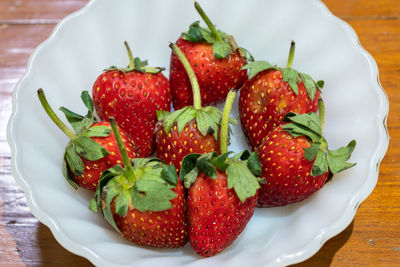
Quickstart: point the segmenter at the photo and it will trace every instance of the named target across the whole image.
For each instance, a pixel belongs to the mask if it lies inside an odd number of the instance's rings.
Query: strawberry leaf
[[[320,150],[320,152],[319,150],[316,157],[311,172],[311,176],[315,177],[326,173],[329,171],[327,160],[327,156],[326,153]]]
[[[254,61],[242,67],[242,69],[249,69],[249,79],[251,79],[256,76],[256,75],[262,71],[270,69],[275,70],[279,69],[275,66],[274,66],[268,62],[264,61]]]
[[[313,161],[317,155],[320,149],[321,143],[322,142],[313,142],[310,147],[304,149],[304,157],[309,161]]]
[[[324,85],[324,81],[322,80],[320,80],[316,82],[317,88],[318,86],[318,88],[320,92],[322,88],[323,90]]]
[[[250,171],[256,176],[260,176],[262,172],[262,169],[257,152],[252,152],[254,153],[251,153],[247,160],[247,166]]]
[[[207,28],[200,27],[200,21],[196,21],[190,25],[188,31],[181,34],[181,38],[188,41],[198,43],[205,42],[212,45],[213,51],[215,58],[220,59],[227,58],[232,53],[236,52],[240,48],[236,45],[232,45],[230,41],[228,40],[229,38],[233,39],[233,37],[229,37],[229,35],[222,31],[216,29],[216,31],[221,38],[218,41],[214,33]],[[243,56],[250,55],[249,57],[252,58],[251,54],[246,50],[244,48]]]
[[[211,159],[211,163],[218,169],[224,172],[225,172],[227,168],[229,165],[227,161],[227,160],[229,156],[232,152],[228,152],[221,155],[215,157]]]
[[[165,165],[162,170],[161,173],[162,178],[169,183],[175,186],[177,183],[177,174],[176,169],[174,165]]]
[[[178,132],[181,133],[185,127],[189,122],[195,118],[196,114],[196,110],[193,108],[187,108],[185,112],[182,112],[176,120],[178,129]]]
[[[229,44],[227,42],[223,41],[218,41],[212,44],[214,45],[212,46],[214,55],[216,59],[222,59],[228,57],[231,52],[231,48]]]
[[[62,165],[62,172],[64,177],[72,187],[76,190],[79,188],[78,184],[74,181],[70,175],[67,164],[66,151],[64,153]]]
[[[255,60],[253,55],[250,52],[250,51],[242,47],[239,47],[239,48],[247,61],[249,61],[253,62]]]
[[[82,91],[81,96],[81,98],[84,104],[88,109],[89,112],[93,113],[94,111],[94,105],[92,99],[89,94],[88,91]]]
[[[109,153],[104,147],[92,139],[88,137],[82,135],[75,138],[77,139],[73,141],[75,147],[75,151],[82,157],[91,161],[99,160],[100,159],[108,155]]]
[[[213,152],[211,153],[205,154],[200,156],[197,160],[196,166],[200,171],[204,173],[209,177],[213,179],[216,179],[217,177],[217,173],[216,168],[211,162],[212,159],[218,155],[217,152]]]
[[[149,179],[141,179],[135,182],[134,190],[131,190],[131,197],[133,206],[137,209],[142,212],[149,211],[161,211],[166,210],[172,208],[171,200],[175,198],[178,195],[172,191],[168,186],[160,182]]]
[[[106,137],[110,135],[111,134],[111,130],[110,127],[103,125],[96,125],[98,126],[93,126],[89,128],[84,132],[83,131],[82,136],[91,137]]]
[[[351,155],[354,150],[356,145],[356,141],[352,140],[347,146],[339,148],[339,149],[331,151],[328,151],[327,157],[327,161],[329,166],[330,171],[334,174],[354,166],[357,163],[349,163],[347,162],[350,158]]]
[[[319,118],[316,114],[311,112],[312,113],[304,114],[289,113],[284,117],[284,121],[291,121],[291,123],[285,124],[281,126],[283,130],[295,137],[300,136],[307,136],[314,142],[319,142],[321,138],[321,127]]]
[[[230,161],[227,169],[227,173],[228,189],[234,189],[239,199],[243,202],[249,197],[255,196],[257,189],[261,187],[258,182],[256,177],[249,169],[245,161]]]
[[[186,187],[187,182],[186,181],[186,177],[192,170],[197,169],[196,164],[197,166],[197,159],[202,155],[200,154],[187,154],[182,161],[182,163],[180,173],[180,179],[185,182],[185,187],[188,188],[189,188],[192,183],[193,182],[188,183],[189,185],[190,186]],[[197,177],[197,173],[196,175],[195,179]],[[189,177],[192,178],[194,177]],[[194,182],[195,178],[193,181]]]
[[[158,110],[156,111],[157,119],[158,121],[162,121],[163,120],[170,114],[171,114],[170,112],[162,110]]]
[[[68,165],[71,171],[75,174],[79,176],[80,176],[83,174],[84,170],[84,165],[81,159],[75,149],[75,147],[73,143],[69,143],[67,146],[66,151],[66,157]]]
[[[170,134],[169,133],[173,125],[176,121],[178,117],[188,109],[191,107],[187,107],[180,109],[176,111],[175,111],[164,118],[163,127],[164,125],[164,130],[166,134]]]
[[[306,89],[308,95],[312,102],[314,100],[317,87],[317,86],[314,80],[308,75],[303,73],[299,73],[299,74]]]
[[[282,71],[283,80],[284,82],[288,82],[290,87],[294,91],[297,96],[299,92],[298,89],[298,83],[300,82],[299,77],[299,75],[297,71],[293,69],[289,68],[283,68]]]

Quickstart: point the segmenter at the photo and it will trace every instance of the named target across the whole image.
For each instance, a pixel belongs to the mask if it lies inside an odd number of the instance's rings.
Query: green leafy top
[[[109,127],[100,125],[96,126],[92,126],[96,119],[94,116],[94,108],[92,99],[87,91],[82,91],[81,98],[88,110],[87,116],[83,116],[75,113],[64,107],[59,108],[65,115],[75,132],[74,134],[56,115],[49,105],[42,89],[39,89],[37,93],[40,101],[43,107],[49,116],[56,124],[70,139],[64,153],[64,158],[62,168],[63,174],[67,181],[77,190],[78,186],[70,175],[69,169],[76,175],[81,176],[84,171],[84,165],[82,158],[92,161],[98,160],[108,155],[109,153],[105,148],[89,137],[106,137],[110,135],[111,131]]]
[[[311,171],[311,176],[318,176],[330,172],[332,175],[339,172],[354,166],[357,163],[351,163],[347,162],[350,158],[353,151],[356,145],[356,141],[354,140],[350,141],[348,145],[335,150],[329,150],[326,139],[323,136],[322,131],[324,122],[322,116],[318,117],[316,113],[303,114],[289,113],[285,116],[284,121],[290,122],[282,125],[282,129],[290,134],[294,137],[305,136],[309,139],[311,146],[304,150],[304,157],[309,161],[315,161]],[[324,113],[324,109],[320,107],[320,113]]]
[[[203,10],[197,2],[195,2],[195,7],[198,12],[208,27],[208,29],[204,28],[200,26],[200,21],[196,21],[190,25],[188,32],[183,32],[181,36],[182,39],[187,40],[191,42],[206,42],[212,45],[213,51],[215,58],[220,59],[229,57],[229,55],[239,51],[240,55],[250,61],[253,61],[254,59],[250,52],[244,48],[238,47],[234,39],[231,35],[228,35],[222,31],[217,30]]]
[[[129,58],[129,64],[127,67],[123,68],[112,66],[104,70],[105,71],[119,70],[120,71],[124,73],[130,72],[133,71],[138,71],[144,73],[149,73],[153,74],[158,73],[164,70],[165,70],[165,68],[157,67],[148,67],[148,61],[146,60],[142,61],[139,57],[133,57],[133,55],[129,46],[127,42],[125,40],[124,44],[127,50]]]
[[[222,115],[221,111],[217,108],[212,106],[205,107],[200,109],[197,109],[191,106],[188,106],[183,108],[172,113],[164,111],[157,111],[158,120],[163,121],[164,132],[168,134],[176,121],[177,125],[177,129],[180,134],[184,128],[191,120],[196,119],[197,127],[203,136],[205,136],[208,134],[213,134],[215,140],[218,140],[218,128],[220,127]],[[231,119],[231,123],[237,123],[235,119]]]
[[[255,76],[262,71],[267,70],[277,70],[282,72],[282,77],[284,82],[288,82],[290,87],[295,93],[296,95],[299,93],[298,88],[298,83],[300,83],[300,77],[306,89],[307,93],[311,100],[314,100],[315,94],[317,89],[320,90],[324,87],[324,81],[321,80],[317,82],[314,81],[311,76],[297,71],[297,70],[292,69],[292,64],[294,56],[295,47],[295,43],[292,41],[290,50],[289,54],[288,63],[286,68],[281,68],[271,64],[266,61],[258,61],[252,62],[241,68],[244,69],[249,69],[249,79],[251,79]]]
[[[189,154],[183,159],[180,176],[183,181],[186,188],[190,188],[197,178],[199,173],[202,172],[212,179],[217,179],[217,169],[227,174],[228,189],[234,189],[239,199],[243,202],[248,198],[254,196],[258,188],[260,188],[259,182],[261,181],[259,177],[261,174],[261,165],[256,152],[251,153],[247,150],[230,158],[229,155],[233,152],[228,152],[220,155],[216,152],[200,155],[202,154]]]
[[[112,202],[115,201],[115,213],[122,217],[126,216],[129,208],[134,208],[142,212],[151,211],[162,211],[172,208],[171,200],[178,195],[171,190],[176,187],[178,181],[175,167],[172,165],[168,165],[158,159],[145,158],[129,159],[125,148],[122,142],[118,127],[113,119],[111,119],[112,128],[118,144],[125,167],[123,168],[119,164],[107,170],[101,175],[94,198],[91,200],[89,205],[90,209],[96,212],[100,208],[106,220],[119,232],[113,217]]]
[[[157,116],[159,121],[163,121],[163,127],[166,134],[168,134],[176,121],[179,135],[185,127],[190,121],[195,120],[197,124],[198,129],[204,137],[208,134],[212,134],[217,141],[218,137],[218,129],[220,126],[222,115],[221,111],[217,108],[212,106],[204,107],[201,106],[201,96],[198,82],[194,72],[190,64],[185,56],[176,44],[171,43],[170,46],[176,54],[179,59],[182,63],[189,77],[192,86],[194,106],[187,106],[171,113],[166,111],[157,111]],[[231,119],[230,123],[237,123],[235,119]]]

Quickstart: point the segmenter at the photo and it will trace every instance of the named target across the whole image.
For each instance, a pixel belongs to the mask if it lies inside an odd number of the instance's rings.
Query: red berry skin
[[[187,242],[187,233],[186,210],[185,206],[184,189],[178,177],[178,184],[173,190],[178,196],[172,200],[171,199],[172,208],[168,210],[157,212],[142,212],[132,207],[128,209],[127,215],[123,217],[115,214],[115,201],[112,202],[112,209],[114,212],[113,218],[117,226],[124,238],[139,245],[147,247],[170,248],[178,248],[184,246]]]
[[[90,137],[95,141],[104,147],[109,153],[108,155],[100,159],[95,161],[91,161],[81,157],[84,165],[84,172],[82,176],[76,175],[70,172],[72,178],[79,186],[87,189],[92,191],[96,191],[96,188],[100,178],[102,172],[118,164],[123,165],[121,156],[113,132],[109,136],[105,137]],[[137,156],[135,152],[135,146],[131,139],[127,135],[124,131],[121,131],[122,139],[127,151],[129,158],[136,158]],[[111,127],[109,122],[96,122],[90,127],[97,126],[108,126],[111,131]]]
[[[213,54],[212,45],[205,43],[195,43],[179,38],[176,43],[185,55],[190,63],[197,77],[201,93],[202,103],[203,106],[212,105],[224,101],[231,88],[239,89],[247,78],[247,71],[241,69],[246,63],[245,58],[239,55],[239,52],[229,55],[229,58],[220,59],[216,59]],[[193,97],[192,88],[187,74],[182,64],[172,51],[170,65],[170,82],[173,101],[173,107],[177,110],[189,105],[193,105]]]
[[[159,121],[156,125],[156,137],[157,157],[169,165],[173,164],[176,168],[178,173],[179,173],[182,163],[183,158],[190,153],[195,153],[204,154],[215,151],[220,153],[220,140],[216,141],[213,134],[208,134],[204,137],[198,129],[195,120],[193,119],[186,125],[179,135],[176,122],[173,126],[167,136],[163,128],[162,121]]]
[[[246,199],[244,203],[240,201],[233,189],[227,189],[227,177],[225,173],[217,171],[218,176],[215,180],[208,177],[202,172],[189,190],[187,199],[189,230],[189,240],[195,252],[200,255],[206,257],[212,256],[220,252],[231,244],[243,230],[253,214],[256,204],[256,196]]]
[[[114,117],[119,126],[123,129],[138,146],[137,154],[141,157],[146,157],[152,154],[154,147],[154,128],[157,121],[156,111],[161,110],[170,111],[171,99],[169,83],[166,77],[162,73],[153,74],[136,71],[131,71],[124,73],[116,69],[111,71],[107,71],[100,75],[95,82],[93,88],[93,98],[96,110],[101,119],[106,120],[111,116]]]
[[[324,185],[329,177],[328,173],[313,177],[310,175],[312,167],[314,163],[307,160],[304,156],[304,149],[310,147],[310,143],[304,136],[298,137],[293,137],[288,133],[282,130],[281,127],[277,127],[267,135],[262,144],[257,151],[262,167],[262,173],[261,177],[266,179],[266,184],[261,184],[258,194],[257,207],[273,207],[282,206],[304,200],[310,196]]]
[[[318,111],[318,100],[321,96],[317,89],[313,102],[309,97],[303,83],[300,78],[298,85],[299,94],[297,95],[290,87],[288,83],[283,81],[282,72],[274,70],[264,70],[250,80],[246,81],[240,93],[239,102],[239,111],[242,128],[250,146],[255,149],[260,145],[267,134],[273,129],[282,124],[282,120],[288,112],[295,112],[300,114]]]

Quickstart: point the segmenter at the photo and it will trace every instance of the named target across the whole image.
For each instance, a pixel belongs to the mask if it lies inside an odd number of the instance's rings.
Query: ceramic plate
[[[280,208],[258,209],[244,231],[233,245],[217,256],[209,258],[201,258],[195,255],[189,245],[177,250],[147,249],[133,245],[124,240],[97,214],[91,212],[87,207],[91,194],[84,190],[74,191],[61,176],[62,152],[68,140],[48,118],[37,100],[36,91],[40,86],[44,89],[52,106],[57,107],[64,105],[80,113],[86,112],[79,99],[81,90],[90,90],[94,81],[104,68],[113,65],[123,66],[128,64],[123,43],[124,39],[130,43],[135,55],[148,59],[152,66],[169,66],[170,49],[167,42],[176,40],[181,32],[187,30],[189,24],[199,19],[191,0],[146,0],[96,0],[90,2],[85,8],[69,16],[58,25],[49,39],[39,46],[30,58],[26,73],[14,90],[12,115],[8,126],[8,138],[13,154],[13,175],[26,193],[29,206],[36,217],[50,228],[56,239],[67,249],[88,259],[96,265],[111,266],[219,266],[281,266],[303,261],[318,251],[325,241],[342,231],[352,220],[359,205],[372,191],[377,181],[379,164],[388,147],[388,133],[385,125],[388,112],[388,100],[378,81],[378,70],[375,61],[360,45],[356,35],[349,25],[332,15],[319,0],[257,0],[243,1],[237,0],[201,1],[202,6],[218,27],[235,36],[238,43],[251,51],[257,59],[263,59],[279,65],[285,65],[291,39],[297,42],[294,68],[309,74],[317,80],[325,80],[323,95],[326,105],[327,119],[325,133],[331,149],[347,144],[353,138],[357,140],[357,146],[350,161],[358,163],[355,167],[335,176],[333,180],[312,197],[300,203]],[[238,151],[246,147],[240,128],[236,126],[234,130],[235,138],[229,150]]]

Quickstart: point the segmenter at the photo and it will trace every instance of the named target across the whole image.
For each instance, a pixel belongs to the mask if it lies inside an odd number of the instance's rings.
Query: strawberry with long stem
[[[151,155],[154,149],[154,129],[157,119],[156,111],[161,110],[169,111],[171,104],[171,96],[168,79],[161,72],[164,68],[152,67],[147,67],[147,61],[142,61],[137,57],[133,57],[132,52],[126,41],[125,44],[129,59],[129,63],[128,67],[120,68],[114,66],[107,69],[98,77],[93,86],[93,97],[97,114],[104,120],[108,120],[109,116],[113,116],[124,131],[135,141],[138,146],[137,152],[140,156],[145,157]]]
[[[102,174],[95,196],[90,203],[90,208],[94,211],[100,209],[105,219],[126,239],[143,246],[150,247],[175,248],[183,246],[187,241],[187,225],[186,221],[184,191],[176,173],[175,167],[167,164],[157,159],[143,158],[129,159],[126,149],[121,139],[118,126],[112,117],[110,121],[118,146],[125,167],[117,165],[109,169]]]
[[[194,97],[193,106],[187,106],[172,113],[164,112],[158,112],[159,120],[156,126],[156,134],[157,156],[164,161],[170,164],[174,164],[179,172],[183,159],[187,154],[194,153],[204,154],[215,151],[219,152],[219,130],[221,123],[222,114],[220,110],[215,107],[210,106],[204,107],[202,105],[201,94],[196,75],[188,60],[176,44],[170,44],[170,47],[182,63],[189,78]]]
[[[273,129],[281,124],[284,117],[288,112],[305,113],[318,111],[318,99],[320,99],[320,90],[323,86],[323,81],[315,82],[309,75],[299,72],[292,68],[295,51],[295,43],[292,41],[290,48],[287,64],[285,68],[274,66],[265,61],[257,61],[250,63],[242,68],[249,69],[249,80],[245,82],[240,94],[239,103],[239,111],[242,128],[247,139],[254,150],[259,146],[266,135]]]
[[[334,174],[342,171],[354,166],[356,164],[347,162],[349,159],[356,145],[356,141],[352,140],[347,146],[334,150],[329,150],[327,142],[323,135],[323,131],[325,119],[325,111],[322,99],[319,103],[319,116],[314,113],[303,114],[289,113],[284,117],[284,123],[269,133],[257,151],[260,157],[262,168],[262,177],[266,179],[259,191],[257,206],[262,207],[270,207],[281,206],[301,201],[309,197],[321,188],[325,183],[331,179]]]
[[[233,37],[219,30],[217,30],[204,11],[196,1],[194,5],[197,11],[207,26],[207,28],[201,27],[199,20],[190,25],[189,30],[183,33],[176,43],[188,59],[198,79],[203,104],[208,105],[222,102],[231,88],[238,89],[242,86],[247,77],[246,71],[241,69],[246,63],[246,56],[252,61],[252,58],[246,50],[238,47]],[[177,57],[176,53],[172,53],[170,64],[170,82],[174,108],[179,109],[185,106],[192,105],[194,97],[191,90],[190,81],[181,62]]]
[[[229,158],[231,152],[227,151],[229,124],[229,115],[236,93],[235,91],[230,91],[227,97],[223,114],[221,129],[221,155],[216,152],[205,154],[190,154],[184,158],[180,175],[184,182],[185,187],[189,189],[187,199],[189,230],[189,240],[196,253],[206,257],[215,255],[229,246],[243,230],[253,214],[256,204],[256,195],[260,180],[256,177],[261,174],[261,168],[256,151],[252,153],[246,150]]]
[[[93,114],[94,110],[92,100],[87,91],[82,91],[81,98],[88,110],[87,116],[82,116],[75,113],[64,107],[60,108],[75,131],[75,133],[70,130],[59,118],[50,106],[42,89],[38,89],[37,93],[42,106],[51,119],[70,140],[65,150],[62,168],[63,174],[66,180],[76,189],[80,186],[90,190],[95,191],[102,172],[116,164],[121,163],[121,158],[119,155],[115,139],[108,122],[97,122]],[[127,148],[130,157],[136,157],[134,144],[123,131],[122,136],[123,141]]]

